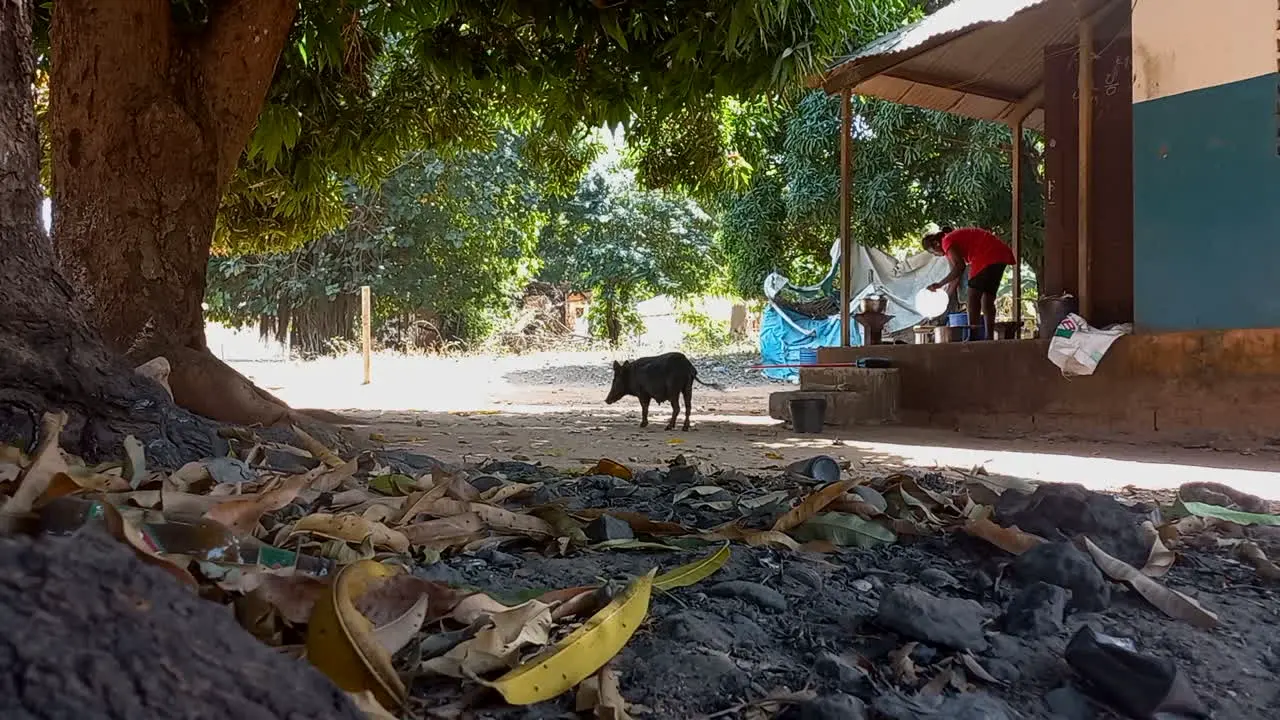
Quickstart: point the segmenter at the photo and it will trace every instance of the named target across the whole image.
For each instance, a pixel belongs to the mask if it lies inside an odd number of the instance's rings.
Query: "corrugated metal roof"
[[[1100,17],[1104,8],[1128,8],[1128,0],[959,0],[922,20],[883,37],[836,63],[820,83],[829,94],[851,89],[854,93],[1000,123],[1022,119],[1026,127],[1040,128],[1044,114],[1039,109],[1042,97],[1045,53],[1055,48],[1074,53],[1081,11],[1088,17]]]
[[[830,66],[829,70],[834,70],[845,63],[864,58],[895,55],[920,47],[931,41],[956,34],[979,25],[1004,22],[1019,12],[1043,4],[1050,0],[957,0],[916,22],[881,37],[849,55],[839,59]]]

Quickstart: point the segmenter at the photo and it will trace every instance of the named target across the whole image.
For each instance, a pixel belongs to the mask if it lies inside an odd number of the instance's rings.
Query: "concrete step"
[[[895,392],[899,382],[898,377],[900,372],[897,368],[877,369],[869,369],[853,367],[836,367],[832,368],[800,368],[800,390],[826,391],[839,390],[858,392],[879,392],[883,389]]]
[[[772,418],[790,423],[791,419],[789,401],[794,398],[820,398],[826,401],[825,424],[829,426],[847,427],[896,423],[897,419],[897,392],[888,392],[882,387],[879,392],[817,391],[796,390],[771,393],[769,399],[769,413]]]

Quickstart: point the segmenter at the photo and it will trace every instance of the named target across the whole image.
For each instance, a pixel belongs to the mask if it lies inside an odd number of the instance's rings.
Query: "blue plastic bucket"
[[[799,364],[806,365],[810,365],[817,364],[817,350],[813,348],[805,348],[799,350],[797,360]]]
[[[957,312],[947,314],[947,325],[953,327],[961,327],[969,325],[969,318],[967,312]]]

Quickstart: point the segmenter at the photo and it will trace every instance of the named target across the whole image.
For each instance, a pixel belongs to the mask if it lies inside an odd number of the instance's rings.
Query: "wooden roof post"
[[[1023,118],[1018,118],[1011,125],[1011,173],[1012,179],[1011,238],[1012,249],[1015,260],[1012,276],[1013,322],[1020,323],[1022,318],[1021,261],[1022,191],[1021,170],[1023,151]]]
[[[1078,226],[1077,291],[1079,312],[1086,320],[1090,319],[1091,309],[1090,194],[1093,124],[1093,56],[1094,44],[1092,19],[1080,13],[1078,25],[1078,123],[1079,127],[1078,144]]]
[[[852,280],[851,276],[852,262],[851,209],[852,143],[852,89],[847,89],[842,92],[841,136],[840,149],[841,177],[840,194],[840,241],[841,301],[840,308],[841,330],[841,347],[851,347],[851,327],[850,306],[852,294]]]

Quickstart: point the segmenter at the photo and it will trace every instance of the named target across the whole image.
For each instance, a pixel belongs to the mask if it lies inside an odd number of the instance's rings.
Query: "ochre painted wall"
[[[1132,9],[1134,71],[1133,102],[1138,103],[1270,74],[1277,72],[1277,0],[1133,0]]]

